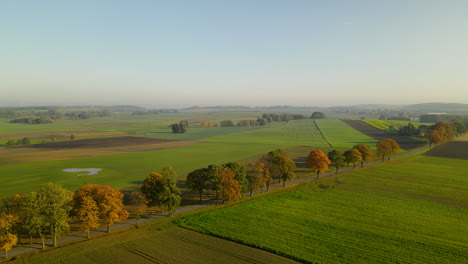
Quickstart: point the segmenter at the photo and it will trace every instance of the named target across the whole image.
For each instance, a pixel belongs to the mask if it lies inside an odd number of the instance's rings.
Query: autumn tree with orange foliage
[[[242,188],[241,186],[237,180],[235,180],[235,175],[233,171],[227,168],[223,168],[220,172],[221,199],[225,202],[236,201],[242,198]]]
[[[0,235],[0,251],[5,251],[5,259],[9,258],[8,257],[8,251],[10,251],[17,243],[18,239],[17,235],[9,234],[11,233],[8,233]]]
[[[79,219],[81,222],[81,229],[86,232],[87,232],[87,237],[89,240],[90,236],[90,230],[99,227],[99,209],[96,203],[93,198],[94,197],[88,196],[82,197],[82,201],[77,209],[77,215]]]
[[[360,153],[362,158],[360,162],[361,162],[361,169],[363,166],[364,162],[368,162],[372,161],[373,153],[371,149],[368,145],[364,144],[358,144],[353,147],[353,149],[357,149]]]
[[[8,258],[8,251],[12,249],[17,243],[18,236],[10,233],[11,229],[19,220],[19,216],[15,214],[8,208],[4,207],[0,215],[0,251],[5,251],[5,259]],[[6,198],[5,200],[1,201],[7,202]]]
[[[123,200],[123,195],[118,189],[114,189],[106,185],[89,184],[82,187],[75,192],[75,208],[79,208],[84,201],[84,197],[88,196],[92,197],[96,204],[99,209],[99,217],[104,220],[107,225],[107,232],[110,232],[110,225],[115,224],[113,223],[121,222],[128,218],[128,212],[124,209]]]
[[[390,160],[391,156],[397,154],[399,151],[400,147],[399,145],[394,139],[390,138],[386,138],[379,141],[376,146],[377,148],[377,153],[379,157],[381,157],[383,163],[385,157],[388,157],[388,160]]]
[[[429,141],[431,147],[433,143],[434,144],[444,143],[445,142],[452,139],[456,134],[456,129],[453,125],[446,121],[439,121],[434,125],[433,125],[426,131],[424,135],[427,140]]]
[[[320,150],[314,150],[309,153],[309,154],[307,158],[307,166],[315,172],[317,173],[317,178],[319,178],[319,174],[324,172],[328,170],[328,165],[332,163],[331,162],[325,153],[324,153]]]
[[[254,190],[255,191],[265,186],[264,177],[264,164],[262,163],[255,163],[253,164],[248,164],[247,168],[247,179],[250,192],[251,196]]]

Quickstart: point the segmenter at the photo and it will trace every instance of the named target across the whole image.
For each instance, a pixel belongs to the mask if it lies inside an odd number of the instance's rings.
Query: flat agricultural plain
[[[282,122],[274,122],[266,126],[246,127],[218,127],[208,128],[192,127],[184,134],[170,133],[167,124],[174,121],[170,115],[155,117],[154,127],[150,126],[152,118],[114,120],[100,119],[88,120],[84,128],[92,124],[96,129],[125,131],[130,128],[143,130],[134,130],[135,134],[83,139],[77,134],[77,139],[43,143],[26,147],[20,146],[0,149],[0,176],[0,192],[2,196],[12,195],[31,191],[44,182],[57,182],[70,189],[74,190],[88,183],[105,184],[117,188],[129,187],[141,184],[144,178],[152,171],[161,169],[166,166],[172,166],[181,176],[193,170],[213,164],[217,164],[257,157],[270,151],[280,148],[307,147],[311,150],[316,148],[329,149],[329,145],[325,140],[329,133],[333,140],[332,129],[326,129],[323,137],[311,119]],[[345,141],[334,141],[335,147],[348,146],[369,141],[369,137],[359,132],[354,132],[340,120],[332,125],[346,128],[345,133],[353,133],[347,136]],[[96,175],[82,175],[62,171],[69,168],[99,168],[103,169]],[[7,124],[1,124],[9,129],[14,125],[23,125],[29,133],[31,128],[24,124]],[[51,131],[46,131],[44,127],[38,127],[40,135],[50,135]],[[55,130],[66,126],[53,123]],[[193,121],[202,116],[188,115]],[[222,112],[216,118],[223,119]],[[244,116],[248,113],[235,113]],[[67,125],[70,120],[63,120]],[[234,115],[228,112],[227,117]],[[184,181],[184,175],[179,178]]]
[[[418,154],[347,173],[333,180],[316,184],[312,182],[297,186],[294,190],[269,196],[218,210],[202,213],[177,220],[178,224],[187,228],[268,250],[300,261],[314,263],[465,263],[468,258],[468,226],[465,221],[468,217],[468,176],[467,172],[468,160],[429,157]]]

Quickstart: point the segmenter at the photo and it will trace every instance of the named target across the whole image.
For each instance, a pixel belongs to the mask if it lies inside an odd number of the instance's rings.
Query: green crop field
[[[267,144],[271,145],[275,148],[290,146],[298,146],[300,145],[322,147],[327,147],[328,145],[323,139],[316,127],[311,119],[305,119],[301,120],[295,120],[287,122],[275,122],[271,125],[266,126],[258,129],[239,133],[216,136],[205,139],[206,141],[215,142],[227,142],[235,144],[240,143],[263,144]]]
[[[176,223],[191,229],[251,245],[289,256],[295,259],[317,263],[465,263],[468,258],[468,226],[465,221],[468,217],[468,176],[463,168],[468,167],[468,160],[427,157],[419,155],[412,156],[352,172],[348,176],[319,184],[308,183],[298,186],[295,190],[269,196],[222,209],[199,214],[180,219]]]
[[[377,128],[385,131],[389,131],[391,125],[398,127],[407,126],[410,121],[394,120],[361,120]],[[427,123],[411,122],[414,126],[418,127],[420,125],[433,125],[429,123]]]
[[[316,122],[318,126],[324,135],[327,140],[332,146],[332,147],[351,148],[355,145],[361,143],[368,144],[373,148],[378,141],[354,129],[350,126],[344,122],[340,120],[326,119],[317,119]]]
[[[12,263],[95,263],[222,263],[269,263],[273,264],[294,263],[290,260],[274,254],[232,242],[202,234],[178,227],[173,224],[162,224],[158,221],[142,225],[138,230],[132,230],[93,239],[69,246],[62,247],[38,254],[34,253],[17,257]]]
[[[164,139],[197,140],[206,143],[165,149],[129,152],[105,151],[77,148],[71,152],[47,151],[35,149],[29,157],[26,149],[22,149],[15,154],[0,160],[0,192],[2,196],[31,191],[44,182],[57,182],[72,190],[89,183],[105,184],[117,188],[128,187],[140,184],[149,172],[171,165],[181,175],[210,164],[241,160],[266,153],[275,149],[302,146],[327,149],[328,145],[323,138],[311,119],[298,120],[286,122],[274,122],[266,126],[248,127],[220,127],[208,128],[192,127],[184,134],[169,133],[169,129],[166,125],[180,119],[184,119],[182,113],[156,115],[152,117],[137,117],[127,116],[108,118],[97,118],[85,120],[61,120],[49,125],[34,125],[1,123],[0,128],[21,126],[27,128],[26,132],[32,135],[49,135],[54,132],[75,131],[80,127],[95,137],[102,133],[120,133],[128,130],[136,131],[133,136]],[[320,123],[326,137],[340,147],[351,147],[357,142],[368,143],[370,139],[340,121],[328,120]],[[254,112],[213,112],[208,119],[215,118],[223,119],[236,117],[240,119],[261,114]],[[103,170],[96,175],[79,176],[75,173],[68,173],[61,171],[68,168],[102,168]],[[203,114],[188,112],[185,119],[198,120],[203,118]],[[298,168],[302,176],[308,174],[303,168]],[[94,157],[90,157],[90,153],[96,153]],[[9,151],[0,149],[0,153]],[[1,130],[0,135],[7,135]],[[122,136],[121,133],[111,136]],[[49,156],[51,160],[44,161]],[[40,153],[44,155],[37,158]],[[307,151],[303,151],[305,156]]]

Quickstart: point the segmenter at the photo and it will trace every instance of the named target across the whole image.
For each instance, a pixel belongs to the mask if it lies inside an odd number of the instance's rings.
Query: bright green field
[[[72,190],[89,183],[104,184],[117,188],[127,187],[141,184],[142,180],[153,170],[157,170],[170,165],[181,175],[210,164],[241,160],[268,152],[278,148],[301,146],[309,146],[315,148],[324,148],[328,147],[311,119],[299,120],[284,122],[274,122],[266,126],[258,127],[240,127],[190,128],[186,134],[179,134],[167,133],[168,129],[164,122],[171,123],[175,120],[163,121],[175,117],[182,119],[182,113],[175,114],[157,115],[153,118],[125,116],[118,120],[114,118],[97,118],[92,120],[76,121],[64,120],[50,125],[56,126],[53,130],[62,131],[66,128],[72,130],[82,125],[82,129],[91,129],[111,132],[115,130],[123,131],[127,129],[138,132],[132,135],[158,138],[202,141],[206,143],[170,149],[140,152],[133,152],[77,159],[67,159],[41,162],[19,163],[0,166],[0,196],[4,196],[31,191],[44,182],[57,182]],[[330,120],[322,123],[325,135],[329,139],[340,147],[350,147],[358,142],[367,143],[369,139],[340,121]],[[61,171],[68,168],[102,168],[98,175],[77,176],[78,173],[66,173]],[[223,119],[227,117],[245,118],[249,115],[258,114],[251,112],[213,113],[209,118],[221,117]],[[189,113],[187,119],[193,120],[202,118],[200,113]],[[15,124],[5,124],[0,124],[1,129]],[[35,133],[51,133],[50,129]],[[334,129],[339,129],[341,133],[335,133]],[[22,123],[21,126],[34,129]],[[345,139],[340,141],[340,135]],[[28,133],[34,133],[31,129]],[[332,124],[328,126],[323,124]]]
[[[466,263],[468,256],[468,191],[468,176],[464,168],[468,167],[468,160],[454,160],[415,155],[354,172],[348,177],[328,182],[329,188],[320,188],[312,183],[299,186],[296,190],[273,195],[241,204],[180,219],[177,224],[202,232],[238,241],[290,256],[296,259],[317,263]]]
[[[340,120],[326,119],[316,119],[317,124],[327,140],[332,146],[332,147],[351,148],[355,145],[361,143],[367,144],[374,147],[377,142],[376,140],[354,129],[350,126],[344,122]]]
[[[268,152],[272,150],[270,145],[241,143],[237,144],[219,143],[214,143],[196,145],[179,148],[142,152],[137,152],[81,159],[28,163],[0,166],[0,184],[1,196],[31,191],[41,184],[47,182],[57,182],[72,190],[76,189],[86,184],[91,183],[110,185],[115,188],[126,187],[141,184],[144,178],[153,170],[159,170],[166,166],[170,165],[174,167],[178,174],[184,174],[196,169],[215,163],[223,163],[242,159]],[[77,176],[78,173],[71,173],[61,172],[67,168],[102,168],[103,170],[96,175],[84,176]]]
[[[271,125],[259,128],[259,129],[233,134],[222,135],[208,138],[204,141],[217,142],[241,143],[264,144],[268,144],[273,146],[274,148],[290,146],[301,146],[299,145],[322,147],[327,147],[328,145],[324,140],[315,126],[312,119],[305,119],[301,120],[297,120],[286,122],[275,122]]]
[[[0,118],[0,138],[2,138],[0,145],[4,145],[8,139],[17,139],[21,136],[43,136],[47,137],[52,134],[76,134],[77,138],[84,138],[79,134],[84,133],[93,135],[85,137],[97,137],[106,132],[119,132],[142,135],[146,134],[151,137],[172,139],[176,136],[170,132],[169,125],[180,120],[187,120],[195,123],[191,125],[198,126],[200,121],[205,120],[211,120],[218,121],[226,119],[230,119],[235,122],[242,119],[250,119],[258,117],[261,113],[253,111],[215,111],[211,112],[191,111],[182,111],[178,113],[170,113],[142,116],[134,116],[126,114],[119,115],[115,115],[111,117],[92,118],[83,120],[56,120],[50,124],[23,124],[9,123],[10,119]],[[206,137],[205,132],[207,132],[207,136],[220,134],[223,134],[225,128],[216,128],[213,130],[203,130],[199,132],[185,134],[181,139],[190,140]],[[232,130],[236,132],[245,130],[254,129],[250,127],[237,127]],[[192,128],[196,131],[198,129]]]
[[[398,127],[405,126],[411,121],[391,120],[361,120],[379,129],[383,130],[388,131],[390,126],[392,125]],[[425,123],[411,122],[414,126],[418,127],[420,125],[431,125],[433,124],[427,123]]]

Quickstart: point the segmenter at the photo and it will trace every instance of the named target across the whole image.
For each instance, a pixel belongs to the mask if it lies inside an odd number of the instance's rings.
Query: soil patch
[[[426,142],[416,140],[410,137],[395,136],[383,130],[377,128],[367,123],[360,120],[342,120],[346,123],[355,129],[375,139],[379,140],[387,138],[392,138],[396,140],[399,144],[401,149],[407,150],[416,148],[424,146]]]
[[[177,141],[175,140],[155,139],[139,137],[123,136],[125,137],[94,138],[64,141],[43,143],[30,146],[32,148],[107,148],[114,147],[131,146],[135,146],[153,144],[157,144],[175,142]]]
[[[442,157],[446,158],[467,159],[468,159],[468,141],[450,141],[443,144],[436,146],[424,154],[426,156]]]

